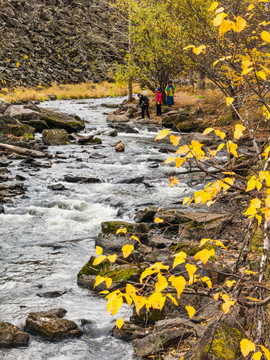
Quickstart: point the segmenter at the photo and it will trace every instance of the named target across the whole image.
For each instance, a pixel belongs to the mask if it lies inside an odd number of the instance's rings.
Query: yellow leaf
[[[261,360],[262,354],[259,350],[258,352],[254,353],[253,358],[253,360]]]
[[[166,294],[167,297],[170,298],[173,303],[177,306],[178,306],[178,303],[174,297],[170,294]]]
[[[187,254],[184,252],[180,252],[175,255],[174,265],[173,263],[173,268],[174,268],[178,265],[185,262],[185,261]]]
[[[223,140],[226,136],[226,134],[225,133],[218,130],[214,130],[215,134],[221,138]]]
[[[139,296],[134,293],[132,294],[131,295],[131,296],[134,302],[137,314],[139,315],[140,309],[144,307],[143,306],[147,303],[147,299],[145,297]]]
[[[217,301],[219,300],[219,295],[222,293],[219,292],[217,293],[212,297]]]
[[[256,198],[255,198],[251,200],[250,205],[251,206],[252,206],[257,209],[260,208],[262,203],[260,199]],[[267,198],[265,199],[265,203],[267,199],[268,199],[270,200],[270,198]],[[270,206],[270,201],[269,203]]]
[[[136,293],[136,288],[130,284],[127,284],[126,287],[126,292],[127,294]]]
[[[137,237],[133,235],[132,234],[131,239],[133,239],[138,242],[141,243],[141,242],[138,237]]]
[[[266,31],[263,31],[260,35],[263,41],[270,43],[270,33]]]
[[[231,280],[233,281],[227,280],[229,281],[225,281],[227,282],[225,283],[227,287],[231,288],[236,282],[235,280]]]
[[[158,282],[155,284],[156,292],[160,292],[166,288],[168,284],[167,279],[159,273],[158,274]]]
[[[232,29],[233,23],[232,21],[228,20],[226,20],[224,19],[221,24],[219,28],[219,37],[221,37],[226,33]]]
[[[120,233],[126,234],[127,232],[127,228],[120,228],[122,229],[118,229],[116,232],[116,236],[117,235]]]
[[[191,306],[186,306],[185,308],[187,311],[190,318],[192,318],[196,312],[195,308]]]
[[[205,282],[210,289],[212,288],[212,283],[209,277],[205,276],[204,277],[200,279],[204,282]]]
[[[261,345],[261,349],[263,350],[264,354],[267,359],[268,360],[270,360],[270,353],[268,349]]]
[[[243,31],[246,26],[246,20],[244,19],[240,16],[239,15],[236,19],[236,23],[233,23],[233,31],[238,32],[238,33],[242,31]]]
[[[124,323],[124,321],[121,317],[121,319],[118,319],[116,322],[116,327],[119,329],[121,329]]]
[[[122,247],[123,256],[124,258],[128,257],[133,250],[134,250],[134,246],[130,244],[127,244]]]
[[[204,263],[202,264],[206,264],[210,257],[215,255],[215,250],[213,249],[210,250],[204,249],[200,251],[195,254],[194,257],[195,260],[200,260]]]
[[[170,187],[174,187],[175,184],[179,183],[179,180],[174,178],[173,175],[170,179],[170,184],[169,185]]]
[[[16,65],[19,69],[20,64],[18,61],[16,64]]]
[[[229,106],[233,103],[234,99],[235,98],[228,97],[227,96],[226,101],[227,106]]]
[[[96,254],[97,256],[102,255],[103,251],[103,248],[102,248],[98,246],[96,246]]]
[[[223,11],[222,13],[220,13],[214,18],[213,23],[214,26],[220,26],[223,20],[227,15],[227,13],[226,15]]]
[[[199,47],[195,47],[193,48],[193,52],[197,55],[199,55],[202,51],[206,49],[206,46],[204,45],[200,45]]]
[[[104,260],[107,258],[105,255],[102,255],[94,259],[93,264],[93,266],[99,265]]]
[[[237,124],[235,127],[234,134],[234,138],[238,140],[239,139],[243,136],[243,132],[246,128],[246,127],[240,124]]]
[[[254,274],[256,273],[251,270],[245,270],[245,273],[248,274]]]
[[[217,2],[213,2],[208,10],[209,12],[213,11],[218,7],[219,3]]]
[[[105,277],[103,277],[99,275],[97,275],[95,285],[94,283],[94,288],[100,284],[101,283],[105,281]]]
[[[227,248],[221,241],[217,240],[216,239],[215,245],[218,246],[223,247],[226,251],[227,249]]]
[[[170,156],[171,157],[168,157],[164,163],[165,164],[172,163],[170,162],[174,161],[174,157]]]
[[[175,146],[179,146],[178,145],[181,138],[181,136],[179,136],[171,135],[170,138],[171,143]]]
[[[256,180],[255,176],[252,176],[248,182],[247,185],[246,192],[251,191],[255,188],[256,184]]]
[[[104,291],[99,292],[99,294],[109,294],[109,291],[108,290],[104,290]]]
[[[244,357],[246,357],[250,354],[248,353],[255,351],[256,346],[255,343],[252,342],[247,339],[242,339],[240,343],[240,345],[241,351]]]
[[[166,300],[166,297],[164,296],[159,292],[155,292],[148,298],[147,305],[146,303],[147,308],[152,307],[152,308],[162,310],[163,307]]]
[[[133,301],[130,295],[126,294],[124,294],[125,299],[128,305],[131,306]]]
[[[108,256],[108,260],[112,263],[114,263],[116,261],[117,257],[117,256],[115,253],[114,255],[110,255]]]
[[[191,198],[190,197],[186,197],[185,199],[184,197],[183,204],[184,205],[188,202],[189,202]]]
[[[201,238],[200,246],[202,246],[206,243],[208,242],[212,242],[214,240],[210,239],[203,238],[202,240]]]
[[[112,283],[112,279],[107,277],[106,276],[105,281],[107,288],[109,288],[110,287]]]
[[[168,270],[169,268],[169,266],[164,265],[160,262],[157,262],[151,266],[152,268],[160,270],[165,269],[163,270]]]
[[[176,157],[175,159],[175,163],[177,168],[180,168],[182,165],[186,160],[186,158],[182,158]]]
[[[231,306],[235,304],[236,300],[229,300],[225,302],[222,305],[222,309],[224,314],[227,314],[229,311]]]
[[[214,132],[214,128],[208,128],[204,130],[203,135],[206,135],[212,132],[213,130]]]
[[[253,62],[249,60],[243,60],[241,64],[241,65],[243,69],[251,67],[252,64],[253,66]]]
[[[194,275],[197,270],[197,267],[194,265],[192,265],[188,263],[187,265],[186,263],[186,269],[189,275],[189,279],[190,278]]]
[[[249,297],[248,298],[248,299],[254,301],[259,302],[260,300],[255,298]]]
[[[176,278],[173,274],[171,277],[170,275],[169,281],[171,282],[172,286],[176,288],[177,292],[177,298],[179,299],[181,295],[185,288],[186,282],[185,278],[181,276],[177,277]]]
[[[250,68],[246,68],[242,71],[241,75],[243,76],[247,74],[253,70],[255,68],[251,67]]]
[[[266,81],[266,73],[262,70],[258,72],[257,71],[257,75],[262,78],[262,79]]]
[[[121,297],[116,297],[115,300],[114,299],[112,306],[113,304],[113,307],[111,315],[114,316],[116,314],[123,304],[123,298]]]
[[[254,5],[252,4],[248,6],[247,11],[250,11],[254,9]]]
[[[238,145],[229,140],[226,145],[227,145],[227,149],[229,153],[233,154],[237,159],[238,157],[238,155],[236,149],[237,151]]]
[[[155,269],[151,267],[147,268],[146,271],[145,269],[141,275],[140,280],[141,284],[144,278],[153,274],[159,272],[159,269]]]
[[[153,220],[155,221],[153,222],[158,224],[159,223],[163,223],[164,221],[164,220],[157,217]]]
[[[160,140],[166,137],[170,132],[168,129],[163,129],[157,136],[155,139],[155,141]]]
[[[188,153],[190,151],[190,147],[188,145],[184,145],[180,147],[179,147],[177,151],[176,150],[175,154],[181,154]]]

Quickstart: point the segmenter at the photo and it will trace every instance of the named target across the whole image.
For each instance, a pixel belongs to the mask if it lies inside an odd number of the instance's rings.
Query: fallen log
[[[31,156],[35,158],[41,158],[43,157],[52,158],[53,155],[49,153],[39,151],[20,147],[7,144],[0,143],[0,148],[19,154],[27,156]]]

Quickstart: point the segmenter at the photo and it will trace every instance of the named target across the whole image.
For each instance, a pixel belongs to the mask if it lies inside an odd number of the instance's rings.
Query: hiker
[[[174,93],[175,89],[173,85],[172,86],[172,81],[169,81],[167,87],[165,88],[165,92],[167,96],[167,103],[168,107],[172,107],[170,106],[174,105]]]
[[[161,116],[162,111],[161,107],[162,103],[162,95],[161,90],[158,86],[157,88],[157,91],[155,95],[156,112],[156,116]]]
[[[149,112],[148,108],[149,110],[149,99],[146,95],[138,94],[139,100],[138,108],[139,106],[141,109],[141,117],[144,118],[144,114],[146,113],[147,118],[150,118]]]

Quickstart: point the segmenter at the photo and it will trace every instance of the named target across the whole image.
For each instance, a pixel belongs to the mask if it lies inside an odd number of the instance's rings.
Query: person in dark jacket
[[[149,99],[146,95],[138,94],[139,99],[139,103],[138,105],[141,109],[141,117],[144,118],[145,113],[148,118],[150,118],[149,111]]]

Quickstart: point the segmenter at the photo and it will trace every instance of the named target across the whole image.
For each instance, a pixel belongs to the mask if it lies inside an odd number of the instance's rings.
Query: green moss
[[[177,246],[173,246],[172,249],[173,251],[178,252],[182,251],[186,253],[186,254],[190,256],[194,256],[198,251],[200,251],[204,249],[210,250],[215,248],[213,244],[209,243],[207,243],[201,247],[199,245],[185,244],[178,244]],[[213,256],[209,259],[216,260]],[[214,260],[213,262],[215,262]]]
[[[95,266],[93,266],[93,262],[95,258],[96,257],[92,256],[91,257],[88,262],[84,265],[80,271],[79,270],[78,276],[83,275],[97,275],[101,273],[99,272],[105,271],[109,268],[110,264],[110,262],[108,261],[104,261],[100,264]]]
[[[102,144],[102,140],[99,138],[94,138],[88,141],[92,144]]]
[[[131,224],[119,221],[112,221],[110,222],[103,222],[102,225],[102,232],[107,235],[111,234],[116,235],[117,230],[121,229],[122,228],[127,228],[127,231],[130,232],[134,230],[134,224]],[[118,236],[125,236],[125,234],[121,233],[119,233]]]
[[[242,337],[241,333],[238,329],[234,328],[230,328],[223,324],[220,325],[215,334],[213,341],[209,352],[209,343],[204,349],[204,354],[207,354],[208,352],[216,357],[221,360],[233,360],[240,355],[239,348],[239,343]]]
[[[126,281],[130,279],[132,275],[138,273],[138,268],[128,268],[120,269],[122,268],[118,268],[114,270],[110,270],[100,271],[99,275],[101,276],[108,277],[112,278],[113,281],[117,281],[126,280]]]

